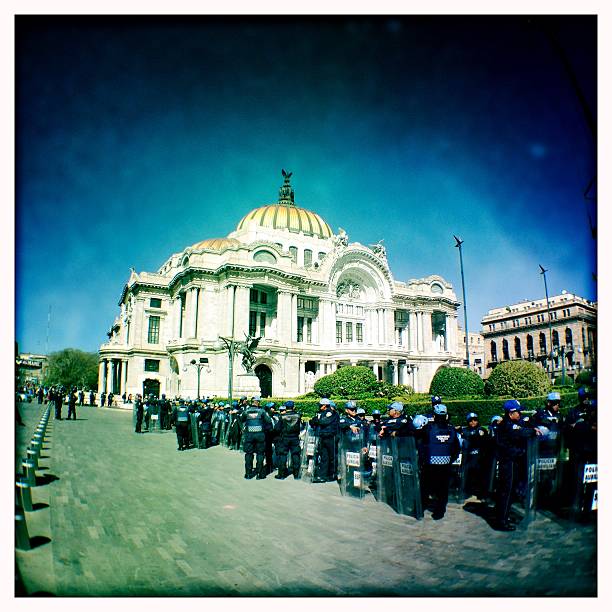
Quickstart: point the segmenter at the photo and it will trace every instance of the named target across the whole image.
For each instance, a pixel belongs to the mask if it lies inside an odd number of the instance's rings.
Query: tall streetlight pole
[[[203,358],[201,357],[197,363],[195,359],[191,360],[190,364],[196,366],[197,370],[198,379],[197,380],[197,399],[200,400],[200,384],[201,370],[208,367],[208,362],[209,362],[208,358]]]
[[[231,336],[230,338],[219,336],[219,338],[225,345],[228,351],[228,401],[232,402],[233,392],[233,365],[235,353],[239,343],[234,339],[235,321],[235,311],[236,287],[233,286],[232,304],[231,323]]]
[[[544,281],[547,309],[549,329],[549,336],[550,350],[549,354],[550,364],[550,376],[552,381],[554,371],[553,366],[553,354],[552,331],[552,324],[550,312],[549,297],[547,286],[546,272],[548,271],[542,265],[538,264],[540,269],[540,273],[543,277]]]
[[[462,286],[464,316],[465,335],[466,355],[467,368],[470,368],[469,345],[469,336],[468,327],[467,310],[465,289],[464,272],[462,254],[462,248],[463,240],[459,239],[457,236],[453,235],[456,243],[455,247],[459,249]]]

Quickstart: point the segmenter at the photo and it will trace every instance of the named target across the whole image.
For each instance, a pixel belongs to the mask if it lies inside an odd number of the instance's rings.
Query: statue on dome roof
[[[338,233],[333,239],[333,243],[335,248],[342,248],[348,246],[348,235],[343,228],[339,227]]]
[[[281,187],[279,191],[279,204],[287,204],[294,205],[294,191],[290,184],[290,177],[292,176],[292,172],[288,172],[282,169],[282,174],[284,178],[284,183]]]

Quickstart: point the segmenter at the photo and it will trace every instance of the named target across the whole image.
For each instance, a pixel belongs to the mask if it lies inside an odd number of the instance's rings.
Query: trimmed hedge
[[[375,394],[378,389],[378,381],[371,369],[364,366],[348,366],[343,367],[328,375],[322,377],[315,382],[314,391],[320,396],[340,396],[338,397],[357,399],[369,397]]]
[[[549,391],[551,384],[545,371],[533,363],[522,360],[503,362],[495,367],[488,378],[486,387],[487,393],[493,396],[532,397],[544,394]]]
[[[435,374],[431,383],[429,392],[433,395],[452,397],[456,397],[466,395],[482,395],[484,392],[484,382],[476,372],[465,368],[453,367],[441,367]]]

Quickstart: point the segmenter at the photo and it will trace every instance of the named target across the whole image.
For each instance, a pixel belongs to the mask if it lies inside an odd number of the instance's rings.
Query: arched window
[[[531,357],[534,355],[533,336],[529,333],[526,338],[526,343],[528,356]]]
[[[552,341],[553,347],[559,347],[559,335],[557,330],[553,330],[552,335]]]
[[[540,332],[539,337],[539,345],[540,353],[547,354],[546,337],[545,333],[541,332]]]
[[[510,360],[508,343],[506,339],[503,339],[502,344],[503,361],[504,360]]]
[[[497,348],[496,343],[495,341],[491,341],[490,349],[491,355],[491,361],[495,362],[496,360],[497,362]]]
[[[522,359],[521,341],[520,337],[516,336],[514,340],[514,345],[515,357],[518,359]]]
[[[565,338],[566,350],[572,350],[573,348],[573,336],[571,328],[567,327],[565,331]]]

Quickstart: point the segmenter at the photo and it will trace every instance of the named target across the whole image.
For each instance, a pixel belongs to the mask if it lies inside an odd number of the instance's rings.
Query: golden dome
[[[204,249],[215,250],[220,252],[224,251],[229,248],[242,244],[237,240],[233,238],[211,238],[199,242],[191,246],[191,249],[196,250]]]
[[[331,228],[318,214],[303,208],[290,204],[279,203],[260,207],[253,210],[243,217],[237,227],[237,231],[246,228],[251,221],[255,221],[258,226],[276,229],[287,229],[293,232],[302,232],[307,235],[313,235],[322,238],[329,238],[333,235]]]

